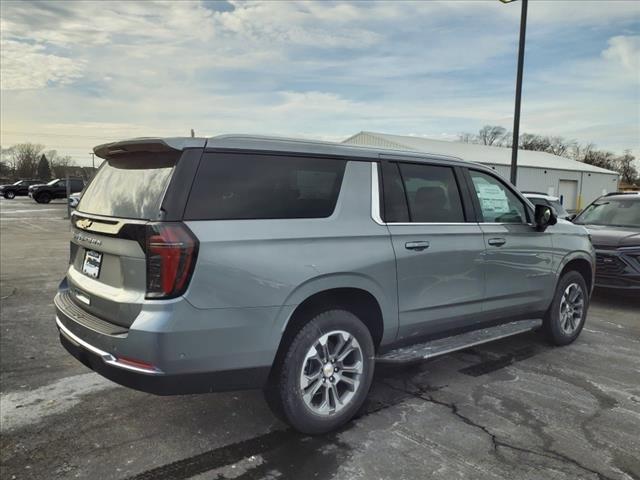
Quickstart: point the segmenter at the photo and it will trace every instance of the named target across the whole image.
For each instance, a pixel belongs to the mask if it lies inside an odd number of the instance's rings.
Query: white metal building
[[[519,150],[518,163],[517,186],[522,191],[536,191],[559,197],[567,211],[580,209],[599,196],[617,190],[619,179],[619,173],[544,152]],[[370,132],[360,132],[347,139],[343,143],[373,147],[416,151],[457,157],[467,161],[480,163],[491,167],[508,180],[510,176],[511,148],[496,147],[466,143],[435,140],[421,137],[393,135]]]

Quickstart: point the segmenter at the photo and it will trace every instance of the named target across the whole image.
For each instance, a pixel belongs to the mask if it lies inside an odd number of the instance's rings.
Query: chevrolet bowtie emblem
[[[82,229],[86,229],[90,227],[93,223],[93,221],[85,218],[86,219],[81,219],[76,222],[76,226]]]

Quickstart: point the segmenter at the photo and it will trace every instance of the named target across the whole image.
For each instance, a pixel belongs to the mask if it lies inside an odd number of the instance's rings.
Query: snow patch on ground
[[[0,394],[0,432],[6,432],[39,422],[45,417],[65,412],[80,402],[83,396],[103,390],[116,387],[118,385],[92,372],[64,378],[42,387],[28,391],[17,391]]]

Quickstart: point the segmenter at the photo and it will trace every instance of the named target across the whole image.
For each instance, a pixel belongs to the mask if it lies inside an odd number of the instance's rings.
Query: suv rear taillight
[[[198,248],[198,241],[186,225],[176,222],[146,224],[146,251],[147,283],[146,298],[155,299],[163,299],[172,298],[182,295],[187,288],[196,260]]]

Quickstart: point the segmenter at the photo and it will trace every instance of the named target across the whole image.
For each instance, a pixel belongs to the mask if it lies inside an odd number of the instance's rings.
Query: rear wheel
[[[374,369],[374,346],[369,330],[356,316],[346,310],[331,310],[317,315],[302,328],[286,348],[286,352],[280,364],[276,365],[266,392],[267,401],[277,415],[299,431],[310,434],[321,434],[335,429],[347,422],[357,413],[366,398],[372,381]]]
[[[544,319],[544,330],[550,342],[556,345],[565,345],[574,341],[579,335],[585,323],[589,302],[588,288],[582,275],[575,271],[569,271],[560,278],[553,301]]]
[[[50,194],[46,192],[43,192],[35,197],[35,199],[38,203],[42,203],[46,204],[50,202],[52,198]]]
[[[8,191],[4,193],[4,197],[7,199],[13,199],[15,196],[15,192],[11,191]]]

